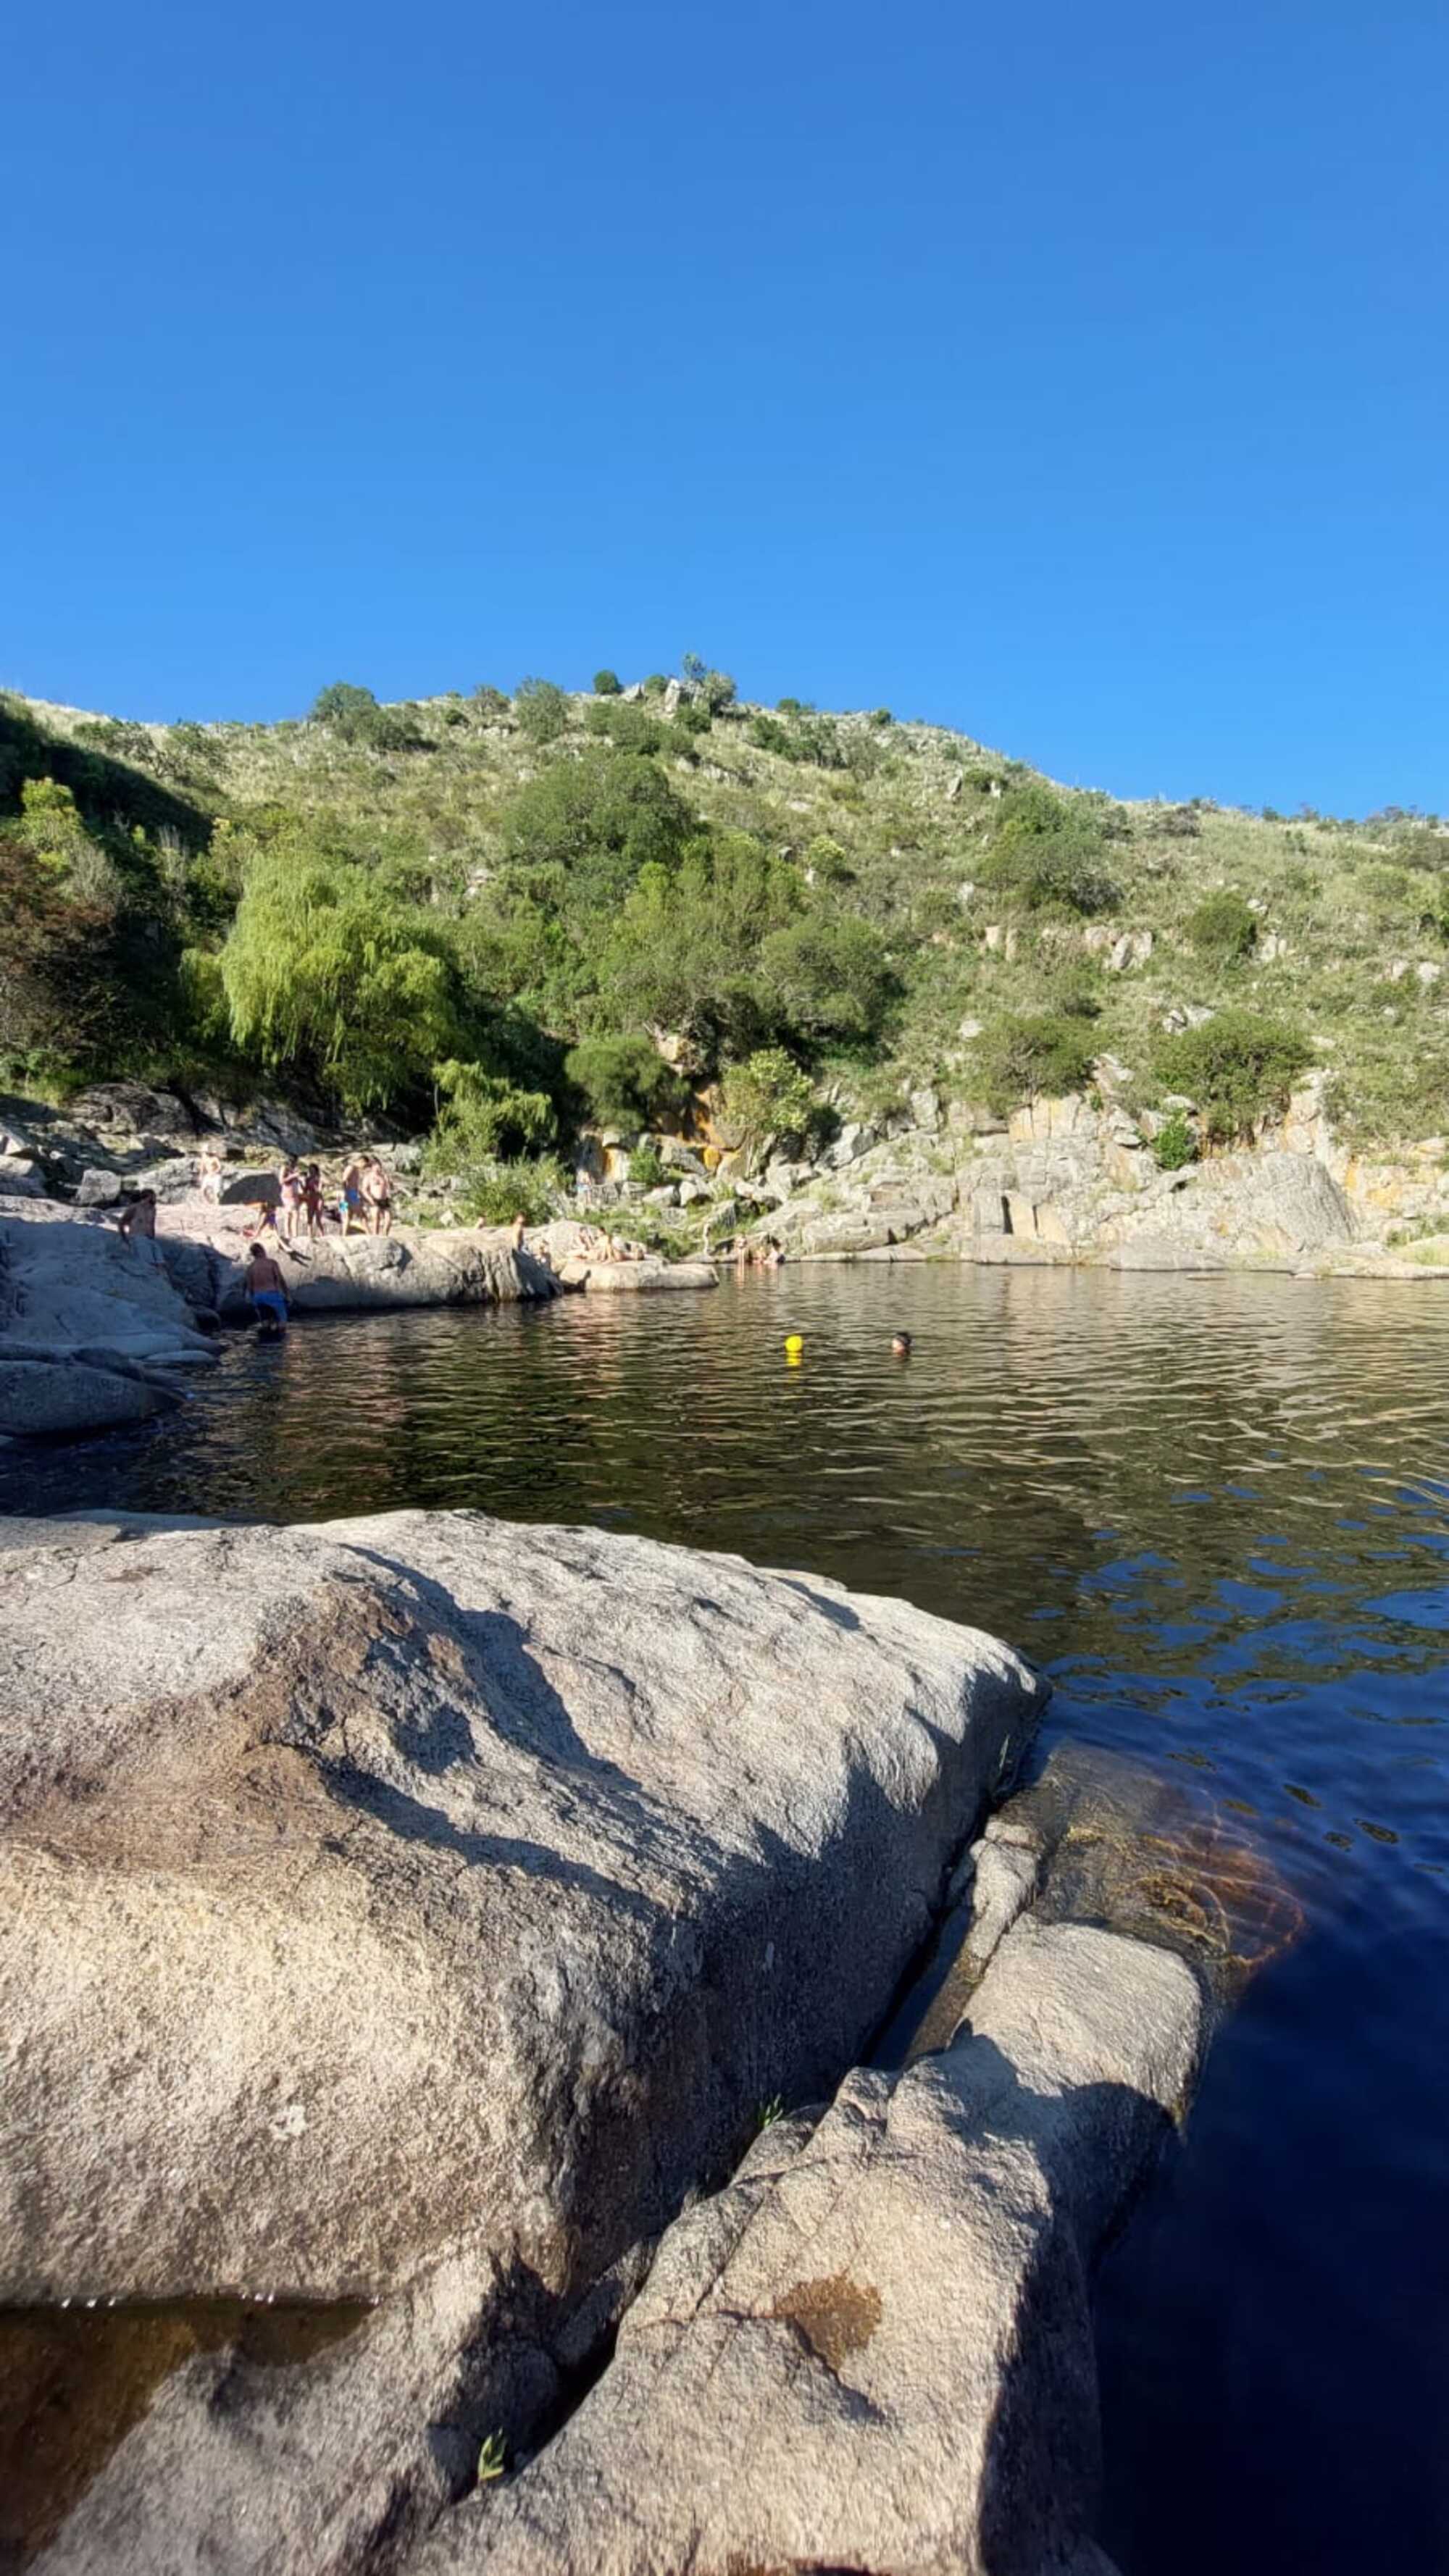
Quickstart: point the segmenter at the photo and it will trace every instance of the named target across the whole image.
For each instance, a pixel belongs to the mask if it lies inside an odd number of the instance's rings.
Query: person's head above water
[[[909,1356],[912,1348],[912,1335],[906,1331],[898,1331],[893,1336],[891,1346],[893,1353],[902,1356]]]

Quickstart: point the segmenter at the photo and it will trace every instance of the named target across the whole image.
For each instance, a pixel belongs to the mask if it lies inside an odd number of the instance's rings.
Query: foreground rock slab
[[[370,2325],[319,2363],[282,2374],[209,2359],[176,2374],[97,2479],[52,2552],[55,2566],[307,2570],[387,2564],[476,2462],[479,2424],[525,2437],[631,2260],[695,2187],[727,2175],[762,2102],[829,2090],[863,2047],[941,1899],[950,1861],[1030,1732],[1045,1688],[1006,1647],[900,1605],[642,1540],[503,1525],[474,1515],[406,1513],[298,1531],[99,1521],[0,1554],[0,1899],[8,1926],[0,1977],[10,2096],[0,2160],[0,2300],[364,2297],[383,2303]]]
[[[1095,2368],[1086,2281],[1093,2252],[1185,2102],[1200,2046],[1202,2005],[1194,1974],[1177,1956],[1085,1926],[1040,1927],[1027,1918],[1003,1938],[953,2045],[900,2078],[854,2071],[817,2127],[811,2115],[767,2129],[728,2190],[684,2216],[664,2238],[647,2285],[624,2319],[613,2365],[533,2466],[448,2515],[412,2563],[416,2576],[644,2576],[829,2567],[889,2576],[1028,2576],[1102,2563],[1088,2542],[1099,2473]]]

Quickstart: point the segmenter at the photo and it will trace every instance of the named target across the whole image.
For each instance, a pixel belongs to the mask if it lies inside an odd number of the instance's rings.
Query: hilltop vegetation
[[[1105,1051],[1130,1068],[1141,1106],[1188,1091],[1220,1138],[1241,1130],[1311,1064],[1325,1068],[1334,1119],[1361,1139],[1422,1136],[1449,1125],[1449,839],[1436,820],[1391,812],[1355,823],[1073,794],[960,735],[876,712],[833,717],[787,697],[772,709],[740,705],[729,677],[688,662],[683,681],[624,692],[610,670],[582,697],[542,680],[391,707],[351,683],[325,689],[308,718],[274,725],[145,726],[0,699],[0,1076],[52,1090],[119,1073],[240,1094],[259,1084],[437,1130],[433,1153],[459,1170],[484,1157],[547,1154],[580,1123],[664,1124],[707,1084],[742,1134],[807,1125],[823,1101],[878,1111],[914,1085],[1005,1106],[1036,1091],[1084,1087]]]

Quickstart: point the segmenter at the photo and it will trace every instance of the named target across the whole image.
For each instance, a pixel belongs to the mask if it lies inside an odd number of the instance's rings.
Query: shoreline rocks
[[[53,1202],[25,1199],[0,1206],[0,1435],[51,1436],[105,1429],[146,1419],[180,1401],[176,1371],[213,1366],[218,1355],[152,1244],[124,1241],[112,1223],[96,1222]]]
[[[9,1926],[1,2007],[10,2055],[12,2122],[0,2158],[0,2299],[373,2298],[382,2304],[349,2341],[287,2373],[200,2357],[171,2377],[83,2497],[43,2563],[57,2570],[194,2565],[301,2575],[399,2564],[406,2544],[468,2482],[482,2428],[523,2443],[638,2284],[641,2251],[697,2188],[724,2179],[762,2102],[829,2091],[861,2051],[943,1899],[951,1863],[1030,1734],[1046,1688],[1006,1647],[895,1603],[640,1540],[502,1525],[470,1514],[406,1513],[309,1529],[227,1528],[126,1519],[26,1527],[0,1558],[7,1645],[0,1776]]]

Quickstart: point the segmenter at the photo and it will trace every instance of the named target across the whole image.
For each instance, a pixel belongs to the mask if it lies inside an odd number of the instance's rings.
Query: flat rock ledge
[[[436,2547],[503,2546],[489,2530],[563,2446],[477,2513],[445,2511],[474,2484],[482,2436],[500,2428],[514,2457],[542,2441],[650,2271],[650,2251],[700,2191],[719,2193],[768,2104],[827,2098],[862,2054],[945,1898],[956,1859],[1019,1757],[1046,1694],[1030,1667],[989,1637],[826,1583],[631,1538],[509,1526],[474,1515],[405,1513],[297,1530],[109,1518],[13,1526],[0,1560],[0,1803],[7,2120],[0,2148],[0,2302],[52,2314],[66,2302],[152,2302],[163,2317],[207,2301],[373,2303],[366,2321],[316,2359],[268,2368],[230,2349],[188,2360],[27,2535],[49,2570],[320,2576],[400,2567],[442,2515]],[[892,2117],[889,2081],[859,2077],[862,2102]],[[681,2514],[659,2466],[660,2548]],[[1022,2225],[1039,2227],[1063,2148]],[[896,2293],[861,2253],[856,2271],[884,2300]],[[1171,2089],[1132,2058],[1148,2094]]]

